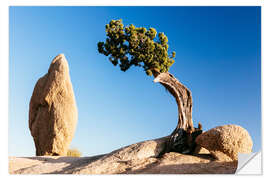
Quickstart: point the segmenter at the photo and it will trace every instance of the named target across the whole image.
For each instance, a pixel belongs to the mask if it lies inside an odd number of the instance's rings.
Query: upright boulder
[[[201,147],[202,147],[210,151],[210,152],[216,159],[223,160],[237,160],[238,158],[238,153],[251,153],[253,144],[252,140],[247,130],[237,125],[225,125],[223,126],[219,126],[211,129],[203,133],[196,138],[196,142],[200,148]]]
[[[69,74],[69,70],[68,63],[64,55],[60,54],[54,58],[49,68],[48,73],[39,79],[36,84],[30,101],[29,114],[29,127],[35,143],[36,151],[36,156],[49,155],[58,155],[65,156],[66,154],[75,132],[78,116],[75,98]]]

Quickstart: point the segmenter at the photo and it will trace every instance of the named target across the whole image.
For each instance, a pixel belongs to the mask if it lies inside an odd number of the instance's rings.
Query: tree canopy
[[[173,65],[176,52],[172,52],[170,56],[168,53],[168,40],[167,36],[163,33],[158,33],[158,38],[156,37],[157,31],[153,28],[147,29],[143,27],[136,27],[132,24],[128,26],[124,27],[121,19],[117,20],[111,20],[109,24],[106,25],[106,35],[107,37],[105,42],[98,42],[98,52],[110,57],[109,59],[113,65],[117,66],[119,64],[121,70],[124,71],[128,70],[132,65],[136,66],[143,67],[147,75],[152,76],[153,70],[161,72],[167,72],[172,64]]]

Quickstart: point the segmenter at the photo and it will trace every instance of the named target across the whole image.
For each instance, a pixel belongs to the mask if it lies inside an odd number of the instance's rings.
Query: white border
[[[1,154],[0,167],[0,174],[6,174],[8,168],[7,164],[8,160],[8,130],[7,132],[8,126],[8,58],[9,60],[8,53],[8,48],[9,44],[8,39],[8,5],[6,1],[2,1],[4,2],[1,2],[0,17],[0,33],[1,31],[0,38],[1,49],[0,52],[0,106],[0,116],[1,128],[0,133],[1,141],[0,156]]]
[[[206,6],[211,5],[218,6],[222,6],[226,5],[231,6],[236,6],[240,5],[249,6],[261,5],[263,1],[257,0],[132,0],[134,1],[128,0],[75,0],[20,0],[22,1],[16,0],[10,0],[9,3],[11,5],[51,5],[49,6],[54,5],[77,6],[84,5],[101,6],[119,6],[117,5],[126,6],[132,6],[136,5],[136,6],[140,5],[149,6],[174,6],[178,5],[185,6]]]
[[[263,126],[262,131],[268,130],[270,118],[267,112],[270,106],[269,95],[270,90],[269,85],[269,76],[270,78],[269,63],[270,59],[269,55],[270,47],[268,42],[270,33],[269,24],[270,11],[268,6],[265,4],[269,3],[269,0],[195,0],[153,0],[155,1],[139,0],[134,1],[128,0],[100,0],[96,1],[80,0],[10,0],[8,3],[7,0],[0,0],[0,29],[1,33],[0,38],[1,49],[0,54],[0,109],[1,131],[0,129],[1,137],[1,144],[0,153],[1,157],[0,164],[0,171],[1,179],[12,178],[28,178],[26,179],[37,178],[36,176],[12,176],[8,175],[8,148],[8,129],[8,72],[9,47],[8,24],[8,6],[63,6],[120,6],[142,6],[140,5],[149,6],[262,6],[262,98],[262,118],[267,120],[262,122]],[[126,179],[127,176],[75,176],[82,178],[102,178],[106,177],[114,179],[122,178]],[[223,178],[240,178],[233,175],[228,177],[224,176],[212,176],[205,176],[195,177],[200,179]],[[186,176],[172,175],[167,177],[171,179],[187,178]],[[268,150],[263,150],[263,159],[269,159]],[[266,140],[262,142],[263,149],[268,149],[269,145]],[[240,176],[240,177],[246,179],[263,177],[261,176]],[[154,178],[161,179],[168,178],[163,175],[155,175]],[[46,179],[55,177],[50,175],[48,176],[37,176],[42,179],[42,178]],[[146,176],[128,176],[128,178],[145,178]],[[268,174],[269,170],[266,170],[267,166],[264,166],[263,173]],[[74,176],[64,176],[68,179],[74,178]],[[263,140],[269,138],[263,136]],[[188,178],[194,177],[195,176],[189,176]],[[56,177],[61,177],[63,176],[61,175]],[[147,176],[151,178],[153,177]]]

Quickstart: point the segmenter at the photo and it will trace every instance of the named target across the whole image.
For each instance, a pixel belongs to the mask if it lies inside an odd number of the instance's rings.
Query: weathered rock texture
[[[45,155],[66,155],[69,145],[73,137],[75,131],[77,120],[77,111],[76,104],[71,81],[70,79],[68,63],[64,55],[60,54],[54,58],[51,64],[47,74],[40,78],[36,84],[30,101],[29,114],[29,127],[32,135],[34,139],[36,150],[36,155],[40,156]]]
[[[127,168],[141,166],[150,163],[164,150],[166,141],[168,138],[166,137],[162,138],[153,140],[145,141],[127,146],[118,150],[112,152],[108,154],[94,162],[87,165],[82,168],[77,168],[73,169],[73,173],[78,174],[111,174],[120,173],[126,171]]]
[[[52,157],[48,156],[40,157],[25,157],[23,158],[9,157],[9,172],[12,174],[234,174],[237,168],[237,161],[225,162],[216,160],[209,154],[186,155],[178,153],[172,152],[164,154],[162,157],[159,157],[160,152],[164,150],[165,142],[168,137],[137,143],[117,150],[107,154],[90,157]]]
[[[253,144],[252,140],[248,132],[243,128],[239,126],[235,125],[226,125],[224,126],[219,126],[203,133],[196,138],[196,143],[200,146],[205,148],[210,151],[211,154],[216,158],[222,160],[237,160],[238,158],[238,153],[251,153]]]

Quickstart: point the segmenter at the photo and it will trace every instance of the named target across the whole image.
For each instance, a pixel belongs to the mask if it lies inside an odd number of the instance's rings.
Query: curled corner
[[[242,174],[246,175],[251,174],[255,174],[259,175],[262,174],[261,157],[261,152],[257,152],[255,153],[251,153],[247,154],[239,153],[238,156],[238,164],[237,169],[235,173],[236,174]]]

